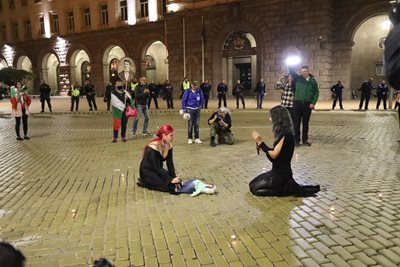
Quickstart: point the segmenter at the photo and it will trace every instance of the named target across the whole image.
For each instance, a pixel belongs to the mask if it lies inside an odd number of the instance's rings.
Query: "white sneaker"
[[[197,144],[202,144],[203,142],[198,138],[196,138],[194,142]]]
[[[193,140],[192,139],[188,139],[188,144],[190,144],[188,145],[193,144]]]

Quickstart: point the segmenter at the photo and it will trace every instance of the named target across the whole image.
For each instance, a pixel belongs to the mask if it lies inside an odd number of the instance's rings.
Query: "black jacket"
[[[148,85],[147,84],[143,85],[140,84],[136,86],[135,93],[136,104],[139,105],[147,105],[149,96],[149,94],[145,94],[144,91],[146,89],[148,89]]]

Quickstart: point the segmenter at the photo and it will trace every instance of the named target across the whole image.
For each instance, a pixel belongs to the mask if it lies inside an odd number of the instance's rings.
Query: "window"
[[[11,29],[12,39],[15,40],[19,40],[19,36],[18,23],[16,22],[12,22],[11,25]]]
[[[21,0],[21,6],[27,6],[27,4],[28,0]]]
[[[71,12],[68,12],[67,17],[67,26],[69,31],[73,31],[74,29],[74,15],[73,11],[69,11]]]
[[[52,14],[54,15],[51,15],[52,20],[53,32],[54,33],[59,33],[59,19],[57,14]]]
[[[39,19],[40,30],[40,34],[43,35],[45,34],[45,30],[44,19],[45,18],[41,17]]]
[[[30,20],[25,20],[24,23],[24,35],[25,39],[31,39],[32,37],[32,33],[31,24]]]
[[[124,1],[120,1],[120,17],[121,21],[126,21],[128,20],[128,16],[127,1],[125,0]]]
[[[84,27],[90,27],[91,23],[90,13],[90,9],[89,8],[85,8],[83,11],[84,21]]]
[[[141,13],[140,12],[141,17],[148,17],[148,0],[140,0],[140,11]]]
[[[384,66],[382,63],[378,63],[378,65],[377,63],[375,67],[376,71],[376,76],[384,76],[384,71],[385,73]]]
[[[9,8],[11,9],[15,8],[15,1],[13,0],[9,0]]]
[[[102,4],[100,7],[100,16],[101,24],[106,25],[104,24],[108,24],[108,8],[107,4]]]
[[[6,27],[6,25],[2,24],[4,25],[0,25],[0,40],[4,42],[8,41],[7,40]]]

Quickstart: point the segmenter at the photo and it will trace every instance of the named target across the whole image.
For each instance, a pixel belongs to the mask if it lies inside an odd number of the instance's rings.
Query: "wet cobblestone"
[[[255,197],[248,191],[248,184],[256,175],[272,167],[265,157],[257,155],[251,137],[252,128],[257,128],[268,142],[272,142],[271,126],[265,110],[233,110],[233,131],[237,142],[232,146],[209,147],[207,120],[211,111],[202,114],[200,136],[205,144],[187,146],[186,125],[176,111],[159,110],[151,114],[150,129],[154,131],[158,125],[166,122],[174,124],[176,131],[174,154],[176,168],[183,178],[195,177],[216,183],[219,191],[217,195],[193,197],[186,195],[177,196],[142,189],[135,185],[142,150],[149,138],[129,136],[127,143],[111,143],[112,118],[108,112],[70,114],[62,111],[51,114],[32,114],[29,119],[31,141],[15,141],[14,121],[4,112],[0,119],[0,228],[0,238],[13,243],[26,255],[28,266],[90,266],[94,259],[107,256],[116,266],[389,266],[398,266],[400,262],[399,162],[398,123],[395,112],[316,111],[312,115],[310,133],[311,147],[296,148],[292,164],[295,179],[301,182],[318,182],[323,190],[315,197],[306,198],[286,197]]]

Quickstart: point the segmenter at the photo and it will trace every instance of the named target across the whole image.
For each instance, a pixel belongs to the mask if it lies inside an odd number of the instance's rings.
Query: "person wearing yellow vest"
[[[135,98],[135,90],[138,84],[138,83],[136,76],[130,84],[130,88],[125,89],[129,91],[130,91],[130,95],[134,98]]]
[[[69,95],[70,93],[71,99],[71,106],[70,111],[72,112],[74,108],[74,104],[76,103],[76,105],[75,110],[78,111],[79,104],[80,88],[80,87],[76,81],[75,85],[71,85]]]
[[[186,90],[190,89],[191,88],[190,83],[187,78],[188,77],[184,77],[184,79],[181,86],[182,93],[181,91],[180,99],[182,99],[182,97]]]

